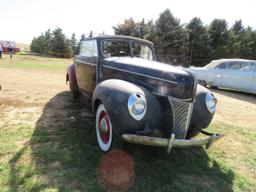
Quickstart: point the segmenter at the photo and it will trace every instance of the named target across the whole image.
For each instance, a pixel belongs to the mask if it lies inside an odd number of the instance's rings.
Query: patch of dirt
[[[62,73],[58,72],[49,72],[37,70],[12,69],[4,68],[0,68],[0,76],[1,78],[0,83],[2,88],[0,92],[0,112],[1,124],[12,125],[10,126],[26,124],[34,125],[42,113],[45,104],[53,97],[58,93],[68,89],[65,83],[65,72]],[[59,101],[54,102],[56,106],[61,106],[65,105],[64,101]],[[51,114],[55,114],[56,110]]]
[[[216,114],[215,115],[213,121],[217,122],[221,122],[229,125],[246,128],[251,131],[255,132],[256,128],[256,117],[255,119],[256,111],[256,95],[237,92],[224,90],[213,90],[212,88],[212,90],[217,98],[218,101]]]

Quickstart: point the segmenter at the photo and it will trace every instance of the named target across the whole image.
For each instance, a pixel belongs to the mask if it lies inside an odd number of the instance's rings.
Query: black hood
[[[116,78],[126,80],[135,83],[144,87],[148,89],[152,92],[156,94],[175,97],[181,99],[192,99],[194,95],[194,89],[195,79],[191,73],[181,68],[155,61],[151,61],[139,58],[123,57],[104,58],[103,65],[103,75],[104,79]]]

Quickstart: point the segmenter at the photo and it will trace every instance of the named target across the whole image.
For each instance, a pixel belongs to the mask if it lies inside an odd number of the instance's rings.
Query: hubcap
[[[100,114],[98,124],[99,134],[100,132],[100,137],[103,143],[106,144],[108,143],[110,135],[110,128],[109,119],[107,113],[104,111],[103,110]]]

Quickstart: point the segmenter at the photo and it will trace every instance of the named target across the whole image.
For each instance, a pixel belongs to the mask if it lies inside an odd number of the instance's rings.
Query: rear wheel
[[[207,87],[207,85],[206,81],[202,81],[201,85],[202,83],[202,86]]]
[[[210,88],[214,89],[218,89],[218,87],[216,86],[210,86]]]
[[[198,80],[198,83],[203,86],[206,87],[207,86],[207,82],[203,80]]]
[[[80,92],[77,90],[73,90],[69,77],[68,73],[67,75],[66,80],[68,82],[69,86],[70,93],[70,97],[72,101],[79,101],[80,96]]]

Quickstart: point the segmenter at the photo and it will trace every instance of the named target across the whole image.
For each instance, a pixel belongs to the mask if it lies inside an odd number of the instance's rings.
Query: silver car
[[[222,59],[218,60],[214,60],[210,63],[204,67],[192,67],[188,68],[195,73],[200,84],[207,85],[216,88],[223,88],[241,91],[256,94],[256,61],[252,60],[236,59]]]

